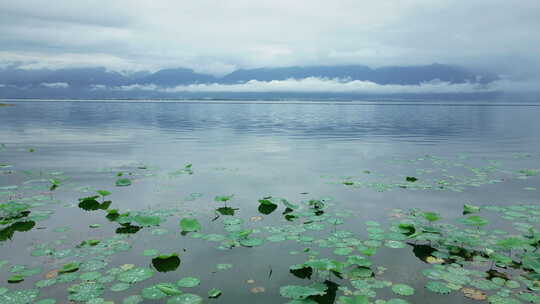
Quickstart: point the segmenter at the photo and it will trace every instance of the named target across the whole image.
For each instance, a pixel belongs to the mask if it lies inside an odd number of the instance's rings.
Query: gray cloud
[[[62,0],[55,1],[29,0],[24,2],[6,1],[0,3],[0,66],[16,62],[24,68],[102,66],[115,70],[153,70],[169,67],[188,67],[200,72],[222,75],[235,69],[268,66],[356,64],[365,64],[370,66],[428,64],[435,62],[462,65],[483,69],[489,69],[518,78],[530,78],[536,76],[540,66],[540,41],[538,33],[540,26],[540,2],[536,0],[507,1],[503,0],[452,1],[448,0],[380,1],[323,1],[248,0],[228,1],[207,0],[193,1],[160,1],[126,0],[85,2]]]

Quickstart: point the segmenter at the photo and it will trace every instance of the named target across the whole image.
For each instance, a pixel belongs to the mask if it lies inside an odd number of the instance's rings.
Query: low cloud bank
[[[69,86],[69,84],[65,82],[56,82],[52,83],[42,83],[39,85],[49,88],[68,88]]]
[[[182,92],[199,93],[209,92],[255,93],[276,92],[315,93],[348,93],[371,94],[409,94],[436,93],[440,94],[449,93],[469,93],[502,92],[523,92],[540,91],[540,81],[517,82],[508,80],[500,80],[485,84],[467,82],[458,84],[436,80],[422,83],[418,85],[383,85],[368,81],[308,77],[310,78],[264,81],[252,80],[244,83],[232,84],[222,84],[218,83],[181,85],[171,88],[161,87],[154,84],[139,84],[106,88],[122,91],[153,91],[169,93]],[[105,86],[94,86],[93,89],[105,89]]]

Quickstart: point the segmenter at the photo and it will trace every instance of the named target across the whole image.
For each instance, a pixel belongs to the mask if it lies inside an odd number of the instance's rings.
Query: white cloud
[[[69,86],[69,84],[64,82],[57,82],[53,83],[42,83],[39,85],[49,88],[62,88],[62,89],[70,87]]]
[[[368,81],[337,79],[330,79],[312,77],[308,78],[266,81],[251,80],[245,83],[237,84],[221,84],[217,83],[209,84],[202,84],[182,85],[171,88],[160,87],[154,84],[140,85],[139,84],[126,86],[115,87],[110,89],[127,91],[138,90],[155,91],[171,93],[180,92],[234,92],[238,93],[243,92],[249,92],[253,93],[262,92],[288,92],[311,93],[348,93],[371,94],[405,94],[412,93],[416,94],[429,93],[470,93],[503,91],[507,92],[516,91],[538,91],[540,82],[536,81],[532,82],[522,82],[518,83],[508,80],[501,80],[486,85],[474,83],[462,83],[454,84],[436,80],[422,83],[418,85],[383,85]]]

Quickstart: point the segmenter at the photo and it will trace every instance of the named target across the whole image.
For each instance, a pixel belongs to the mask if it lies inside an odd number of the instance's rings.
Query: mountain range
[[[15,66],[0,68],[0,98],[13,98],[17,97],[34,98],[87,98],[104,97],[139,98],[162,96],[169,97],[184,96],[188,95],[164,93],[160,94],[147,92],[143,94],[135,90],[129,93],[112,93],[114,88],[137,85],[144,86],[151,85],[162,88],[172,88],[179,86],[194,84],[220,84],[225,85],[245,83],[254,80],[264,82],[280,80],[313,78],[368,81],[381,85],[393,84],[398,85],[418,85],[422,83],[438,80],[452,84],[470,83],[483,84],[489,83],[498,79],[497,75],[489,73],[474,71],[455,65],[432,64],[417,66],[393,66],[374,68],[362,65],[318,66],[299,66],[270,68],[240,69],[220,77],[199,73],[187,68],[162,69],[155,72],[139,72],[126,74],[108,70],[104,67],[84,68],[44,69],[22,69]],[[102,92],[96,94],[95,87],[100,87]],[[215,93],[209,97],[220,95]]]

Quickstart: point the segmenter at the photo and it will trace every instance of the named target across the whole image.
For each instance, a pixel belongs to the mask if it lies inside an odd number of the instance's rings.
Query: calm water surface
[[[132,246],[130,250],[108,257],[109,267],[127,264],[150,266],[152,258],[141,255],[144,249],[155,248],[164,253],[181,253],[181,265],[176,271],[161,273],[122,292],[106,291],[101,297],[120,303],[126,296],[139,293],[141,288],[159,282],[175,282],[182,277],[193,276],[201,279],[201,285],[189,290],[206,298],[208,289],[216,287],[224,291],[222,296],[208,303],[286,303],[279,293],[280,285],[309,283],[289,273],[288,266],[305,261],[306,255],[290,255],[290,251],[313,247],[325,254],[325,248],[294,242],[267,242],[259,247],[218,250],[219,244],[180,235],[178,226],[179,214],[195,216],[202,223],[204,233],[223,233],[223,215],[215,221],[216,195],[235,194],[230,204],[238,209],[235,215],[266,237],[265,226],[287,224],[280,209],[268,215],[259,214],[257,200],[267,196],[282,197],[296,203],[303,200],[327,198],[336,210],[352,214],[339,229],[348,229],[365,238],[365,220],[386,222],[393,209],[419,208],[439,212],[448,218],[459,217],[463,203],[502,205],[539,202],[539,178],[516,179],[516,172],[526,168],[540,168],[540,104],[477,102],[473,103],[397,102],[374,103],[240,102],[159,102],[4,101],[14,106],[0,107],[0,164],[8,165],[0,176],[0,186],[5,187],[0,203],[27,195],[45,194],[59,202],[36,208],[54,212],[28,232],[15,232],[11,238],[0,243],[0,259],[10,263],[42,267],[44,273],[57,268],[75,258],[30,257],[36,245],[62,239],[66,248],[84,240],[111,238],[119,224],[106,220],[104,211],[88,212],[77,207],[79,198],[91,195],[94,188],[111,190],[112,207],[123,211],[175,209],[177,214],[160,225],[170,233],[155,236],[147,227],[127,237]],[[373,258],[374,263],[389,268],[380,278],[415,286],[416,294],[407,298],[411,303],[473,303],[461,296],[448,297],[436,296],[424,289],[425,280],[419,270],[430,266],[416,259],[409,248],[383,250]],[[0,286],[15,290],[31,288],[44,274],[34,275],[17,284],[7,284],[10,266],[4,266],[0,271]],[[74,283],[59,283],[41,290],[39,298],[57,298],[59,303],[67,303],[66,287]],[[47,177],[54,171],[62,171],[63,184],[50,195],[46,184],[26,181]],[[434,185],[441,180],[450,181],[446,189],[397,186],[408,176],[417,176],[419,185]],[[130,187],[114,187],[117,172],[133,173]],[[496,166],[487,176],[476,177],[469,168]],[[230,263],[234,268],[224,271],[216,271],[217,263]],[[194,174],[175,174],[190,163]],[[392,298],[391,292],[380,290],[377,298]],[[54,228],[69,226],[68,232],[54,233]],[[250,288],[265,287],[265,292],[253,294]],[[89,229],[89,224],[101,224],[99,229]],[[147,301],[160,304],[166,300]]]

